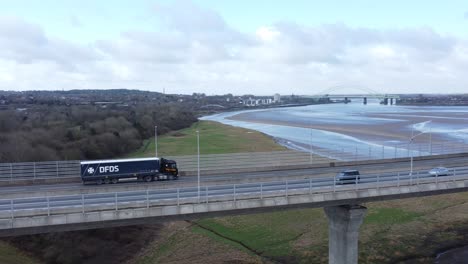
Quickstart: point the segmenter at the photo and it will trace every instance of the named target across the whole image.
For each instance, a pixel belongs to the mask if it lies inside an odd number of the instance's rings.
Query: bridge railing
[[[319,164],[325,164],[334,161],[355,161],[398,158],[417,157],[448,154],[463,153],[468,153],[468,145],[449,142],[444,142],[440,143],[399,144],[365,145],[360,145],[344,147],[330,145],[326,149],[314,146],[302,146],[302,151],[251,152],[247,153],[220,154],[206,155],[200,155],[200,167],[202,171],[244,168],[274,167],[294,165]],[[197,171],[197,155],[189,155],[187,156],[178,156],[168,157],[177,161],[181,171]]]
[[[34,162],[12,163],[0,163],[0,181],[12,182],[16,181],[29,180],[53,179],[74,178],[79,177],[80,173],[80,161],[48,161],[46,162]]]
[[[128,209],[142,209],[167,205],[176,206],[187,204],[223,202],[233,202],[250,199],[262,199],[274,197],[285,197],[299,195],[309,195],[321,193],[352,192],[360,190],[399,187],[411,187],[430,184],[446,184],[441,186],[447,189],[447,183],[467,182],[468,178],[468,168],[452,168],[447,176],[431,176],[425,171],[414,171],[411,176],[408,171],[389,173],[362,175],[359,181],[354,181],[349,184],[341,184],[335,177],[309,178],[298,180],[292,180],[226,185],[202,185],[199,189],[195,187],[164,189],[157,189],[149,188],[145,190],[88,194],[49,196],[26,198],[4,199],[0,200],[0,219],[9,219],[66,214],[71,213],[86,213],[100,211],[116,211]],[[411,192],[418,192],[420,188],[414,188]]]
[[[358,161],[382,159],[407,158],[411,156],[416,157],[445,154],[468,153],[468,145],[451,142],[440,142],[429,144],[402,144],[360,145],[344,147],[329,145],[327,149],[314,146],[303,146],[302,151],[291,151],[259,152],[239,153],[200,155],[200,165],[201,173],[232,171],[239,169],[256,171],[266,168],[276,168],[286,166],[311,164],[316,165],[325,165],[335,161]],[[71,179],[80,180],[80,161],[50,161],[46,162],[0,163],[0,183],[12,183],[28,181]],[[198,165],[198,160],[196,155],[166,157],[177,161],[180,172],[196,172]]]

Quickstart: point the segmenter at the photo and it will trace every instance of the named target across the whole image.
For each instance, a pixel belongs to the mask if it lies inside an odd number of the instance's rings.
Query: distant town
[[[315,104],[339,103],[344,101],[331,98],[310,98],[297,95],[281,95],[278,93],[268,96],[245,95],[237,96],[232,94],[216,95],[207,95],[203,93],[193,93],[192,95],[176,94],[166,94],[157,92],[123,89],[111,89],[109,90],[80,90],[58,91],[0,91],[0,110],[14,108],[19,111],[25,111],[30,105],[93,105],[105,108],[113,107],[122,108],[143,103],[153,103],[157,104],[166,103],[181,103],[196,110],[203,112],[210,112],[259,108],[276,107],[295,106]],[[456,94],[452,95],[434,94],[400,94],[396,104],[401,105],[468,105],[468,94]]]

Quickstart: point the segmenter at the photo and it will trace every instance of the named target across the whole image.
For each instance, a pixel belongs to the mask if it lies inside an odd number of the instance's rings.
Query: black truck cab
[[[166,174],[168,174],[173,176],[178,177],[178,171],[177,164],[174,160],[170,160],[162,158],[161,159],[161,173]]]

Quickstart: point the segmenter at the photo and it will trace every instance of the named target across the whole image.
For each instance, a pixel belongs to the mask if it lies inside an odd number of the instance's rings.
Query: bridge
[[[390,105],[396,104],[396,100],[400,98],[400,96],[399,95],[387,94],[320,94],[316,95],[301,95],[300,97],[306,98],[325,99],[339,99],[343,100],[344,104],[350,102],[350,99],[361,99],[363,100],[363,104],[367,104],[367,100],[370,99],[379,99],[381,100],[381,104]]]
[[[357,263],[357,244],[360,225],[367,209],[360,204],[372,201],[398,199],[468,191],[467,149],[451,147],[447,144],[442,148],[431,146],[432,155],[426,150],[429,146],[411,146],[407,153],[412,153],[417,149],[419,154],[414,157],[416,169],[410,174],[408,157],[401,156],[402,151],[385,150],[377,157],[349,150],[338,151],[324,160],[310,160],[309,153],[297,152],[258,154],[235,154],[211,155],[201,160],[205,162],[218,160],[211,165],[213,169],[204,171],[202,185],[198,186],[189,167],[185,169],[188,176],[177,182],[157,182],[150,184],[129,183],[98,186],[84,186],[79,183],[79,171],[76,162],[57,162],[0,164],[0,181],[3,185],[0,197],[0,236],[6,236],[140,224],[171,220],[267,212],[285,209],[323,207],[329,220],[330,243],[329,247],[330,263]],[[334,175],[337,171],[350,167],[360,168],[362,175],[360,181],[344,185],[336,181]],[[267,167],[252,166],[236,171],[238,159],[247,156],[251,160],[269,156]],[[431,176],[426,173],[428,169],[441,163],[450,164],[450,173],[446,176]],[[280,164],[274,159],[285,160],[285,155],[291,155],[290,163]],[[292,163],[297,157],[302,157],[302,162]],[[220,159],[226,171],[219,170]],[[59,183],[63,178],[68,183]],[[190,158],[181,156],[181,160]]]
[[[372,89],[360,86],[346,85],[342,85],[340,86],[334,86],[312,95],[301,95],[300,97],[306,98],[323,99],[339,99],[346,103],[350,102],[350,99],[363,99],[363,104],[367,104],[367,99],[381,99],[381,104],[388,105],[386,104],[393,105],[401,96],[394,94],[386,94],[378,92]],[[358,90],[358,93],[336,93],[337,91],[350,90]]]

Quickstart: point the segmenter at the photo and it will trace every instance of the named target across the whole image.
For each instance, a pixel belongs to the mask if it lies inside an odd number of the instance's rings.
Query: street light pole
[[[427,133],[425,132],[424,131],[418,134],[414,135],[414,123],[412,126],[412,132],[409,144],[410,158],[410,171],[409,175],[411,176],[413,172],[413,151],[411,150],[411,146],[414,139],[415,138],[420,135]],[[429,129],[430,142],[430,146],[432,144],[431,129]],[[426,120],[426,124],[428,124],[433,121],[431,120],[427,121]]]
[[[431,128],[432,128],[430,125],[429,130],[429,146],[430,150],[429,150],[430,152],[431,157],[432,155],[432,137]]]
[[[158,153],[157,142],[157,126],[155,126],[155,157],[158,157]]]
[[[410,174],[409,174],[411,177],[413,170],[413,151],[411,150],[412,144],[414,137],[414,125],[412,125],[412,132],[409,145],[410,147],[409,146],[410,152]]]
[[[200,201],[200,155],[199,138],[199,132],[198,130],[196,131],[197,135],[197,174],[198,192],[198,201]]]
[[[312,128],[310,128],[310,162],[312,165],[313,161],[313,150],[312,141],[313,137],[312,132]]]

